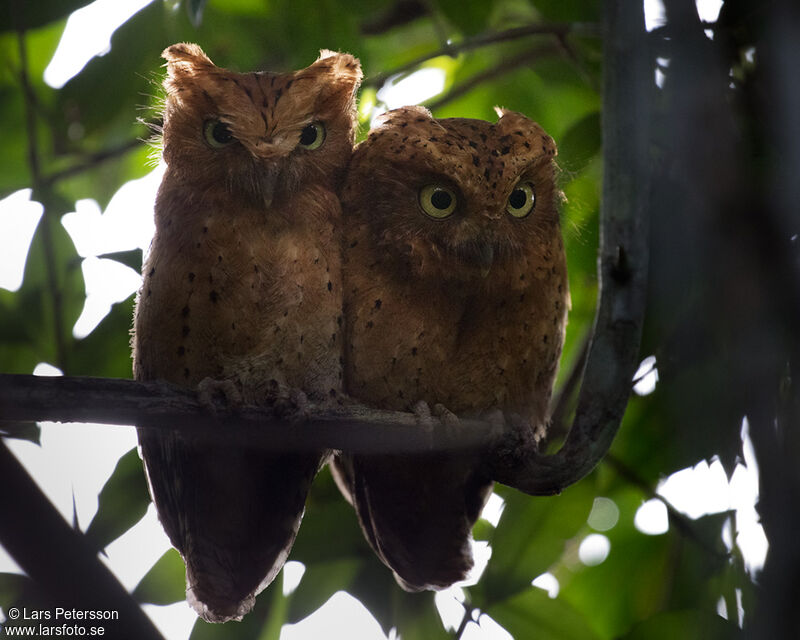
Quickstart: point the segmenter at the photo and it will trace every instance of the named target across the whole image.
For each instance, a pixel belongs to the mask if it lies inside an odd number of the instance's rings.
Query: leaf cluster
[[[741,459],[741,422],[760,408],[747,368],[791,396],[783,354],[792,352],[783,306],[769,306],[780,296],[763,285],[763,256],[773,245],[767,240],[757,256],[743,248],[746,268],[737,267],[726,235],[762,238],[741,209],[756,207],[775,161],[764,141],[770,134],[759,106],[765,80],[745,52],[762,42],[763,13],[754,14],[741,3],[726,1],[712,41],[703,36],[699,20],[683,24],[677,12],[649,37],[651,61],[668,59],[663,87],[653,86],[653,209],[651,297],[641,357],[655,353],[660,380],[653,393],[632,399],[608,460],[582,482],[554,498],[532,498],[498,485],[505,507],[497,527],[480,520],[473,534],[491,547],[492,556],[481,580],[465,589],[465,622],[460,632],[444,627],[430,593],[405,594],[366,546],[351,508],[341,499],[327,470],[317,477],[292,557],[307,567],[296,591],[284,596],[280,578],[259,596],[256,608],[240,625],[195,625],[190,638],[280,638],[281,626],[303,620],[342,589],[363,602],[387,634],[393,627],[405,640],[453,637],[488,615],[518,639],[738,638],[737,609],[742,606],[746,622],[755,610],[755,592],[738,547],[722,545],[722,529],[736,524],[730,512],[692,520],[673,511],[668,532],[650,537],[633,526],[641,502],[653,497],[657,481],[678,470],[718,456],[730,474]],[[71,330],[87,298],[79,254],[59,220],[82,198],[93,198],[104,208],[120,185],[149,171],[148,130],[136,117],[156,124],[162,49],[178,41],[199,42],[214,61],[229,68],[286,70],[306,66],[322,47],[352,52],[361,59],[366,75],[361,103],[376,102],[380,82],[428,65],[446,71],[445,91],[427,102],[436,115],[492,119],[495,104],[520,111],[538,121],[557,140],[572,304],[559,386],[580,363],[581,346],[592,325],[597,291],[596,261],[602,172],[601,129],[602,41],[597,36],[602,6],[595,0],[486,0],[482,2],[355,0],[196,0],[151,2],[113,32],[109,53],[93,59],[60,90],[42,80],[70,13],[85,1],[12,2],[0,14],[0,115],[6,124],[0,157],[0,198],[27,187],[45,210],[28,252],[23,285],[17,293],[0,290],[0,368],[5,373],[30,373],[38,362],[49,362],[71,375],[130,377],[131,298],[116,305],[88,338],[74,339]],[[122,457],[100,495],[97,514],[84,533],[99,552],[140,520],[150,502],[139,459],[134,450]],[[157,562],[131,594],[141,603],[168,604],[184,599],[184,568],[175,550]],[[0,605],[34,607],[42,595],[23,575],[0,575]],[[592,532],[607,536],[611,551],[602,563],[591,566],[580,560],[580,543]],[[597,497],[610,498],[620,511],[616,524],[598,533],[588,523]],[[711,187],[744,175],[757,177],[727,219],[721,213],[738,194]],[[717,99],[710,115],[685,97],[706,82]],[[509,39],[496,36],[525,26],[559,24],[561,29]],[[553,598],[530,582],[547,571],[559,581],[559,592]],[[36,426],[3,424],[3,435],[38,440]],[[136,251],[111,257],[140,270],[141,254]],[[736,301],[754,311],[741,323],[730,320],[741,310]],[[755,322],[764,320],[768,335],[752,330]],[[794,291],[792,282],[779,280],[778,290]],[[690,164],[687,138],[699,154]],[[729,622],[716,614],[723,601]],[[577,25],[597,25],[596,34]],[[360,136],[369,128],[364,114]]]

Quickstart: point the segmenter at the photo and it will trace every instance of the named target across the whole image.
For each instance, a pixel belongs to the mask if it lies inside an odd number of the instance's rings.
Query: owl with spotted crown
[[[133,344],[134,373],[137,380],[163,380],[210,393],[221,392],[233,403],[255,404],[306,396],[319,401],[338,395],[342,386],[340,206],[335,193],[353,149],[355,114],[354,97],[361,78],[360,64],[353,56],[324,51],[313,65],[294,73],[236,73],[216,67],[196,44],[176,44],[166,49],[167,70],[163,133],[163,158],[167,166],[155,205],[155,235],[143,268],[144,280],[136,303]],[[139,427],[139,440],[152,495],[165,531],[186,562],[187,600],[205,620],[217,622],[240,618],[253,606],[255,594],[271,582],[285,561],[299,527],[309,486],[327,453],[277,453],[225,443],[224,437],[211,443],[193,441],[188,432]]]
[[[422,107],[407,107],[386,113],[355,151],[341,195],[343,211],[343,277],[345,328],[345,391],[362,402],[383,409],[404,410],[434,407],[457,434],[458,422],[454,417],[481,417],[501,411],[536,438],[544,433],[548,420],[548,407],[563,343],[569,298],[565,257],[557,207],[560,195],[555,182],[555,144],[540,126],[517,112],[500,111],[497,123],[458,118],[436,120]],[[354,507],[368,542],[406,590],[442,589],[464,578],[472,566],[471,530],[491,490],[492,481],[480,472],[480,451],[463,450],[404,454],[339,454],[332,463],[337,483]]]

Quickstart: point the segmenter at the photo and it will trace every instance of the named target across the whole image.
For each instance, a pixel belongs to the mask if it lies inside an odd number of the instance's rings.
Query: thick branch
[[[20,59],[19,79],[22,89],[24,99],[28,145],[28,160],[34,194],[46,202],[44,182],[41,173],[41,166],[39,157],[36,116],[36,96],[29,78],[26,37],[24,30],[18,30],[17,35],[17,42]],[[40,233],[44,247],[44,255],[47,277],[47,285],[52,304],[52,324],[58,367],[66,369],[66,349],[63,316],[62,291],[59,285],[52,231],[53,222],[46,214],[41,221]]]
[[[508,454],[492,458],[489,474],[497,480],[531,494],[553,493],[589,473],[607,452],[620,424],[631,388],[631,381],[637,365],[646,298],[648,256],[647,185],[650,68],[645,43],[643,7],[640,3],[634,9],[619,0],[604,3],[604,94],[603,99],[604,179],[601,211],[599,264],[600,290],[594,331],[573,426],[562,449],[552,456],[517,457],[507,445]]]
[[[0,542],[34,582],[44,590],[54,606],[118,613],[118,620],[98,622],[95,626],[103,626],[106,637],[142,640],[164,640],[150,620],[122,586],[103,564],[81,534],[72,529],[52,505],[4,444],[0,442],[0,511]]]
[[[220,403],[215,414],[202,405],[193,391],[167,383],[84,377],[47,377],[7,374],[0,374],[0,420],[43,420],[61,422],[95,422],[191,432],[193,439],[204,438],[234,442],[278,450],[316,450],[322,448],[341,449],[355,452],[420,451],[435,449],[479,447],[487,442],[492,428],[482,421],[461,420],[462,428],[457,435],[446,429],[420,429],[416,416],[409,413],[375,410],[356,404],[347,404],[333,408],[309,407],[308,418],[278,418],[270,408],[247,406],[230,412]]]

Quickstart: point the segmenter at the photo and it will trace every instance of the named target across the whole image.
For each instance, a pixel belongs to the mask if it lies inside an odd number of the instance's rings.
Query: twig
[[[717,547],[703,537],[694,525],[692,520],[677,510],[670,501],[655,491],[653,487],[641,477],[631,468],[612,453],[608,453],[603,460],[622,477],[649,498],[659,500],[666,508],[670,520],[680,532],[700,546],[705,551],[716,558],[727,558],[729,554],[721,552]]]
[[[537,35],[558,35],[565,36],[570,33],[579,35],[594,36],[599,35],[598,26],[592,23],[557,23],[553,24],[533,24],[497,32],[484,33],[458,42],[448,44],[435,51],[421,56],[392,70],[376,74],[365,79],[362,86],[380,88],[390,77],[407,72],[432,59],[446,55],[453,57],[460,53],[489,45]]]
[[[591,331],[587,331],[571,369],[558,392],[551,402],[553,409],[551,414],[550,425],[547,432],[547,442],[553,442],[567,435],[569,428],[567,421],[567,414],[575,393],[578,389],[583,376],[592,336]]]
[[[461,604],[464,608],[464,614],[461,621],[459,626],[455,632],[454,636],[454,640],[460,640],[462,637],[469,623],[473,621],[472,616],[475,609],[465,602]]]
[[[102,628],[106,637],[126,639],[164,640],[153,624],[118,581],[100,561],[84,537],[69,526],[4,444],[0,442],[0,511],[4,515],[0,521],[0,542],[26,573],[47,595],[54,606],[83,611],[89,610],[117,615],[117,620],[94,620],[91,625],[95,629]]]
[[[579,74],[587,85],[599,93],[601,88],[596,81],[594,75],[587,70],[586,66],[579,56],[574,46],[569,41],[565,35],[557,35],[556,38],[558,45],[566,57],[572,61]]]
[[[76,164],[54,173],[43,178],[42,182],[44,186],[49,187],[62,180],[95,168],[99,165],[107,161],[121,156],[143,144],[143,142],[140,138],[136,138],[123,143],[114,147],[87,154],[84,159]]]
[[[42,178],[38,152],[38,143],[35,112],[36,98],[29,78],[27,52],[24,29],[16,31],[20,61],[19,77],[24,96],[28,142],[28,157],[34,193],[46,201],[46,187]],[[58,280],[51,226],[53,222],[46,212],[42,217],[40,233],[42,238],[47,277],[47,287],[53,304],[52,315],[52,323],[56,348],[56,364],[62,369],[66,368],[66,351],[63,315],[63,302]]]
[[[445,105],[468,93],[479,85],[487,81],[496,79],[520,67],[528,64],[533,60],[541,56],[559,52],[553,45],[542,45],[528,49],[516,56],[502,61],[491,68],[474,75],[464,82],[451,90],[441,98],[430,101],[425,105],[432,111]]]

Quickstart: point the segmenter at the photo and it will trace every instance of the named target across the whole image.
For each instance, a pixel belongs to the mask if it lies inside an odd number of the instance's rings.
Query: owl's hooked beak
[[[477,263],[480,269],[480,276],[485,279],[488,275],[494,262],[494,249],[493,245],[489,243],[486,243],[481,246],[478,256]]]
[[[263,202],[265,208],[270,208],[274,195],[278,178],[279,169],[275,162],[259,162],[259,169],[257,183],[257,191]]]
[[[490,241],[473,241],[468,243],[462,244],[455,248],[455,253],[458,259],[479,272],[481,278],[485,279],[488,275],[493,265],[495,257],[495,245]]]
[[[257,190],[263,201],[265,207],[269,208],[272,203],[276,188],[280,171],[280,161],[287,155],[280,145],[265,139],[258,139],[249,148],[251,154],[256,163],[258,175],[257,184]]]
[[[489,241],[473,242],[466,245],[462,245],[457,251],[459,259],[478,270],[481,278],[485,279],[488,275],[493,265],[495,256],[495,248],[493,243]]]

